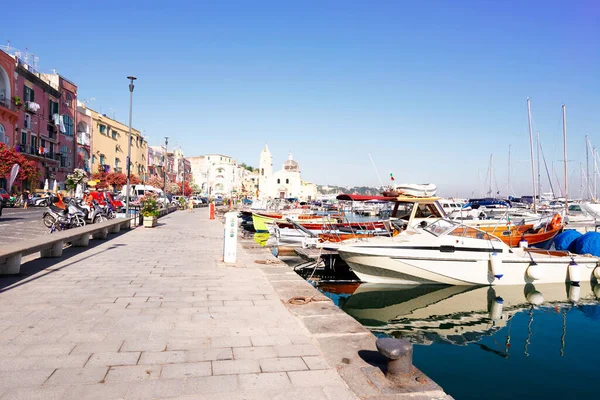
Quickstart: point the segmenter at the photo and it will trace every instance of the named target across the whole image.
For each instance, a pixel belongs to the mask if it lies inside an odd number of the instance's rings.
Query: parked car
[[[35,191],[29,200],[29,204],[33,206],[43,207],[47,207],[51,202],[51,199],[53,195],[53,192]]]
[[[220,206],[224,204],[224,199],[221,197],[216,197],[214,200],[215,206]]]
[[[0,188],[0,203],[4,203],[3,204],[5,207],[10,198],[10,196],[8,192],[5,189],[1,188]]]

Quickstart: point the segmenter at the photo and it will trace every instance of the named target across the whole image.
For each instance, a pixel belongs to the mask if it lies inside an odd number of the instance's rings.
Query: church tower
[[[259,199],[267,199],[271,194],[271,188],[273,172],[272,169],[272,156],[266,143],[265,146],[261,153],[260,157],[259,168],[259,193],[258,195]]]

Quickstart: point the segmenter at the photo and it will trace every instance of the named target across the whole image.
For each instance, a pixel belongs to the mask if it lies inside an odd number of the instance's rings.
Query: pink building
[[[91,112],[80,103],[77,108],[77,113],[76,117],[77,123],[77,135],[76,140],[77,146],[77,150],[75,162],[75,168],[79,168],[89,173],[92,173],[91,168],[91,162],[90,158],[92,142],[92,137],[91,130],[93,126]]]
[[[57,152],[58,148],[58,132],[53,115],[58,108],[61,95],[58,87],[16,56],[14,57],[16,76],[15,88],[13,98],[13,102],[19,114],[19,120],[15,126],[13,143],[16,149],[22,153],[28,158],[36,162],[38,169],[41,173],[39,182],[34,182],[32,187],[24,187],[30,189],[42,188],[46,179],[50,181],[55,179],[64,181],[64,175],[59,172],[60,158]]]

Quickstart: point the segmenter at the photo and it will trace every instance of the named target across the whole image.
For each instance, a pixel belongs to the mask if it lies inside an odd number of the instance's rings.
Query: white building
[[[300,168],[290,152],[287,160],[283,165],[281,170],[273,173],[272,160],[272,156],[266,144],[260,156],[259,174],[259,198],[262,200],[277,198],[296,198],[300,201],[309,201],[317,198],[317,189],[316,185],[302,180]]]
[[[193,177],[194,183],[201,187],[202,194],[206,196],[222,196],[226,197],[239,194],[241,190],[241,185],[243,177],[242,168],[238,167],[235,161],[231,157],[219,154],[208,154],[208,155],[186,158],[190,162],[191,172]]]

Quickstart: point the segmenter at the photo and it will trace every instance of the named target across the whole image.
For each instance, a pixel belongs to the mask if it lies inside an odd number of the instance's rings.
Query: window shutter
[[[34,90],[32,89],[30,89],[30,101],[33,102],[34,102],[35,98],[34,97]]]
[[[25,85],[24,84],[23,91],[23,97],[22,101],[24,102],[28,100],[27,99],[28,87]]]

